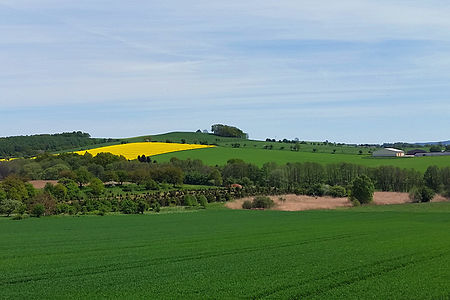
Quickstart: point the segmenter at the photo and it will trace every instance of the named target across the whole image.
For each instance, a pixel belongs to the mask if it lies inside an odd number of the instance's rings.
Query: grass
[[[431,165],[436,165],[441,167],[450,166],[450,156],[430,157],[398,158],[376,158],[366,155],[342,154],[317,153],[307,152],[298,152],[274,150],[217,147],[216,148],[202,149],[172,153],[152,157],[159,162],[169,161],[171,157],[176,157],[180,159],[201,159],[205,164],[212,165],[224,165],[230,158],[240,158],[246,162],[255,164],[261,166],[267,162],[275,162],[279,164],[284,164],[290,162],[316,162],[322,164],[341,163],[343,162],[357,164],[372,167],[383,165],[390,165],[402,168],[412,168],[423,172]]]
[[[61,217],[33,218],[17,221],[0,217],[0,298],[184,298],[251,298],[366,299],[370,298],[387,299],[448,298],[450,294],[450,229],[450,202],[377,207],[365,207],[334,211],[287,212],[271,211],[235,211],[224,209],[199,210],[192,213],[171,213],[156,215]]]
[[[272,145],[273,150],[279,150],[283,147],[283,151],[290,152],[290,147],[294,145],[289,143],[271,142],[233,138],[221,137],[211,134],[191,132],[171,132],[169,133],[130,138],[123,140],[130,142],[141,142],[150,140],[160,142],[165,142],[168,140],[172,142],[181,142],[182,138],[188,143],[201,143],[216,144],[220,146],[232,148],[233,144],[240,143],[240,148],[257,149],[262,149],[266,146]],[[320,153],[331,153],[336,149],[336,153],[347,154],[358,154],[360,150],[367,154],[370,149],[372,151],[376,149],[372,147],[362,147],[347,145],[322,144],[324,142],[306,142],[306,144],[300,144],[300,152],[313,152],[313,149]]]

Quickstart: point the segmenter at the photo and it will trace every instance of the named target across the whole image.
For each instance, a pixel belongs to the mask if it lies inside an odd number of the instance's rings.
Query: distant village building
[[[385,148],[373,152],[372,155],[374,157],[401,157],[405,156],[405,154],[403,150],[401,150],[393,148]]]
[[[423,153],[427,153],[427,151],[422,149],[413,149],[415,150],[411,150],[407,152],[407,155],[414,155]]]

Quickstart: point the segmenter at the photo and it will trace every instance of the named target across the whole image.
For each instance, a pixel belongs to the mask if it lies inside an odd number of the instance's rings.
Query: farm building
[[[415,150],[411,150],[407,152],[407,155],[414,155],[422,153],[426,153],[428,152],[422,149],[413,149]]]
[[[430,153],[418,153],[415,155],[416,157],[433,156],[450,156],[450,152],[432,152]]]
[[[405,154],[403,150],[401,150],[393,148],[385,148],[373,152],[372,156],[375,157],[403,157]]]

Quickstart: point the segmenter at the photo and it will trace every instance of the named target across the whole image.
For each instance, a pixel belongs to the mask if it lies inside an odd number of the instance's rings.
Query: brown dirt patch
[[[303,195],[288,194],[290,195],[274,196],[269,196],[276,204],[273,210],[292,211],[298,211],[318,209],[333,209],[339,207],[347,207],[351,206],[350,200],[349,202],[347,198],[318,197],[315,197]],[[248,198],[238,199],[234,201],[226,203],[226,206],[232,209],[242,209],[242,203],[247,200],[253,200],[254,197],[246,197]],[[286,201],[280,201],[279,197],[283,197]]]
[[[56,180],[33,180],[28,182],[33,185],[34,188],[39,189],[43,189],[47,183],[50,183],[54,185],[58,183],[58,181]]]
[[[288,194],[290,195],[274,196],[269,196],[275,203],[273,210],[290,211],[298,211],[324,209],[335,209],[341,207],[348,207],[353,206],[347,198],[318,197],[314,197],[302,195]],[[374,192],[374,204],[377,205],[402,204],[411,202],[408,193],[386,192]],[[246,198],[238,199],[234,201],[226,203],[225,206],[232,209],[242,209],[242,205],[245,200],[249,200],[252,201],[254,197],[248,197]],[[439,195],[434,198],[432,202],[439,202],[448,201],[447,199]],[[279,197],[283,197],[286,201],[280,201]]]

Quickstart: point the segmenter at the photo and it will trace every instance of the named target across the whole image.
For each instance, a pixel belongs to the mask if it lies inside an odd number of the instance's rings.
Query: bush
[[[144,186],[146,190],[157,190],[159,189],[159,185],[158,184],[155,180],[151,179],[149,179],[144,182]]]
[[[242,208],[245,209],[249,209],[253,208],[253,205],[251,201],[249,200],[245,200],[242,205]]]
[[[420,188],[416,187],[413,187],[409,192],[409,198],[411,201],[412,202],[417,203],[421,202],[422,198]]]
[[[71,210],[71,206],[69,204],[65,203],[60,203],[56,205],[56,213],[59,214],[68,214]]]
[[[33,216],[38,218],[42,216],[44,214],[45,210],[45,209],[44,205],[40,204],[37,204],[32,208],[31,213]]]
[[[15,220],[21,220],[25,217],[23,215],[19,214],[18,214],[14,216],[10,219]]]
[[[357,199],[360,204],[365,204],[369,203],[373,201],[374,185],[371,180],[370,178],[365,175],[356,178],[352,181],[351,188],[350,199],[352,202]]]
[[[312,196],[323,196],[325,193],[324,186],[321,184],[315,184],[313,185],[307,189],[307,195]]]
[[[183,205],[186,206],[197,206],[198,204],[196,197],[193,195],[185,195],[183,199]]]
[[[345,188],[341,186],[337,185],[330,187],[328,194],[332,197],[345,197],[347,196],[347,192]]]
[[[135,214],[137,211],[137,204],[133,201],[129,199],[125,199],[121,201],[120,206],[120,211],[125,214]]]
[[[253,208],[270,208],[274,206],[275,204],[269,197],[265,196],[258,196],[253,199],[253,203],[252,204]]]
[[[294,192],[297,196],[300,195],[306,195],[307,193],[307,191],[305,189],[301,188],[296,188],[295,187]]]
[[[415,187],[410,190],[409,195],[410,200],[417,203],[422,202],[429,202],[434,198],[435,194],[434,190],[426,186],[422,186],[418,187]]]
[[[148,205],[144,200],[140,200],[137,205],[137,212],[143,214],[144,214],[144,212],[148,209]]]
[[[157,212],[155,213],[159,213],[161,208],[160,204],[158,203],[160,202],[153,202],[151,206],[152,211]]]
[[[204,208],[206,208],[208,202],[205,196],[204,195],[200,195],[198,198],[198,202],[200,205],[201,206]]]

